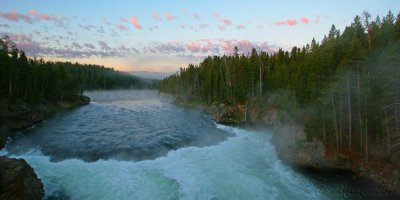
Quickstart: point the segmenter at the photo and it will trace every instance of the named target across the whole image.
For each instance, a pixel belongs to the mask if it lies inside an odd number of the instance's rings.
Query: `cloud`
[[[218,13],[213,13],[213,16],[216,20],[218,24],[217,27],[221,30],[225,30],[227,26],[229,26],[233,24],[231,19],[227,18],[228,17],[221,18],[220,14]]]
[[[186,45],[187,49],[190,51],[194,52],[198,52],[202,49],[200,43],[196,42],[191,42],[187,44]]]
[[[193,18],[194,19],[198,20],[199,18],[200,20],[200,16],[196,13],[190,13],[187,9],[183,8],[182,10],[181,8],[182,13],[183,13]]]
[[[126,23],[128,23],[128,20],[125,18],[121,18],[120,21]]]
[[[219,19],[220,18],[220,14],[215,12],[215,13],[212,14],[214,18]]]
[[[89,49],[95,49],[95,46],[94,45],[89,43],[85,43],[84,46]]]
[[[314,23],[319,23],[320,19],[320,16],[316,16],[315,21],[314,19]]]
[[[298,21],[297,23],[297,20],[291,19],[290,19],[283,21],[278,21],[274,23],[278,26],[285,25],[292,26],[297,25]]]
[[[98,43],[100,46],[101,50],[106,50],[107,51],[111,50],[111,49],[105,41],[98,41]]]
[[[57,26],[63,27],[65,26],[65,22],[67,19],[67,18],[60,16],[50,15],[42,13],[37,15],[35,11],[35,19],[38,21],[50,21],[54,22]]]
[[[132,47],[130,48],[124,46],[120,46],[119,48],[110,47],[105,41],[98,41],[99,47],[89,43],[81,44],[74,42],[69,46],[67,45],[56,47],[52,46],[52,47],[47,46],[50,42],[40,42],[34,41],[32,35],[28,34],[24,34],[6,33],[0,32],[0,35],[8,35],[15,43],[17,47],[25,52],[28,56],[33,57],[47,57],[70,58],[79,58],[100,57],[104,58],[111,57],[124,57],[133,53],[140,53],[137,49]],[[63,37],[61,36],[52,36],[47,39],[57,41],[59,40],[54,38]],[[50,43],[54,45],[56,43],[52,42]]]
[[[195,13],[196,14],[192,14],[192,17],[195,19],[200,19],[200,16],[199,15]]]
[[[221,30],[225,30],[227,26],[231,25],[232,23],[233,22],[229,19],[225,17],[226,18],[220,19],[218,19],[218,28]]]
[[[307,17],[303,17],[299,20],[305,24],[308,24],[309,23],[309,19]]]
[[[136,29],[142,29],[141,25],[140,25],[136,16],[132,16],[131,19],[132,24],[134,25]]]
[[[32,9],[31,8],[28,12],[30,15],[35,16],[36,15],[36,11]]]
[[[180,10],[185,14],[189,14],[189,11],[187,9],[184,8]]]
[[[35,10],[32,9],[28,11],[29,15],[22,14],[15,12],[17,11],[12,11],[4,13],[5,12],[0,12],[0,17],[8,20],[11,21],[17,22],[21,20],[22,21],[32,24],[33,22],[44,21],[50,21],[54,22],[56,26],[60,27],[64,27],[65,26],[65,22],[67,18],[61,16],[57,16],[45,14],[43,13],[41,14],[37,14]]]
[[[104,26],[101,26],[97,28],[96,31],[96,32],[100,34],[104,34],[105,32],[104,28],[102,27]]]
[[[160,15],[156,12],[154,12],[153,11],[152,16],[155,20],[160,21],[161,19]]]
[[[187,24],[183,24],[179,26],[183,29],[194,30],[196,29],[192,26]]]
[[[185,50],[185,48],[183,44],[175,41],[169,41],[171,42],[161,43],[155,43],[157,44],[153,46],[154,48],[155,49],[159,51],[157,52],[169,54],[172,53],[184,52]]]
[[[129,30],[128,27],[125,26],[120,24],[117,24],[116,27],[117,29],[125,31]]]
[[[164,14],[166,15],[165,16],[168,21],[172,21],[177,19],[177,17],[168,12]]]
[[[201,24],[198,26],[200,29],[204,29],[208,27],[210,25],[208,24]]]
[[[154,31],[159,29],[159,26],[157,25],[155,26],[151,26],[147,29],[150,31]]]
[[[275,22],[275,25],[280,26],[286,25],[289,26],[293,26],[297,25],[301,22],[303,24],[308,24],[310,23],[310,19],[306,17],[302,17],[297,20],[295,19],[290,19],[286,20],[278,21]],[[317,17],[312,21],[315,23],[319,23],[320,18],[319,16],[315,16]]]
[[[10,28],[10,25],[6,24],[0,24],[0,27],[6,28]]]
[[[91,31],[92,28],[97,28],[95,26],[88,24],[84,24],[86,25],[79,24],[79,28],[80,26],[81,28],[86,30]]]
[[[76,42],[73,42],[71,45],[72,48],[78,49],[82,49],[82,46]]]
[[[248,40],[229,40],[221,39],[217,40],[207,39],[199,39],[201,40],[184,42],[173,41],[161,43],[151,43],[145,47],[143,49],[145,53],[151,53],[155,54],[159,53],[164,54],[175,55],[181,57],[204,57],[210,55],[232,54],[235,46],[239,49],[241,53],[246,54],[250,53],[253,48],[271,53],[276,51],[276,46],[267,44],[266,42],[252,42]]]
[[[21,20],[26,22],[27,23],[32,23],[32,21],[33,21],[31,17],[27,15],[17,13],[16,11],[11,11],[9,12],[0,12],[0,17],[6,19],[10,21],[15,21],[17,22]]]
[[[236,29],[245,29],[246,27],[246,25],[242,24],[240,24],[236,26]]]

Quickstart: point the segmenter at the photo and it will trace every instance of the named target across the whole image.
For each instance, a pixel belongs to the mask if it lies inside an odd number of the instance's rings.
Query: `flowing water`
[[[283,164],[278,160],[274,147],[269,141],[273,133],[266,130],[252,130],[215,124],[210,118],[199,110],[183,108],[172,104],[168,97],[160,95],[155,91],[101,91],[86,93],[93,100],[89,105],[55,115],[46,121],[25,131],[8,142],[7,147],[1,151],[1,154],[16,158],[24,158],[34,169],[44,184],[47,199],[203,199],[329,199],[343,197],[326,189],[329,185],[320,184],[310,180],[302,174]]]

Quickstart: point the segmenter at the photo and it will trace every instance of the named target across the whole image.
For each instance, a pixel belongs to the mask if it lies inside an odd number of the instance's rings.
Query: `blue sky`
[[[246,53],[253,47],[266,51],[272,52],[280,48],[288,49],[294,46],[301,46],[311,41],[313,37],[319,42],[329,30],[333,23],[341,30],[352,22],[355,15],[360,14],[365,10],[370,12],[374,18],[378,15],[385,16],[390,9],[396,16],[399,12],[400,0],[338,0],[334,1],[318,0],[291,1],[287,0],[272,1],[262,0],[247,1],[243,0],[204,0],[200,1],[178,0],[155,0],[137,1],[117,0],[111,1],[101,0],[71,0],[67,1],[57,0],[0,0],[0,35],[8,35],[16,42],[18,47],[26,51],[29,56],[43,57],[47,60],[76,62],[98,64],[125,71],[174,71],[191,63],[198,64],[204,56],[230,54],[234,46],[238,46],[241,53]]]

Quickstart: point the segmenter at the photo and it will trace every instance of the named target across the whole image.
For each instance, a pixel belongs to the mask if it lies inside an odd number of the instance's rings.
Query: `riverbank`
[[[69,101],[60,101],[52,103],[47,102],[34,105],[30,105],[17,99],[14,103],[11,103],[10,99],[3,97],[0,100],[0,149],[5,147],[8,137],[12,137],[16,132],[18,130],[24,129],[42,121],[46,118],[54,113],[74,108],[78,106],[85,105],[90,102],[90,98],[85,96],[76,96]],[[43,185],[40,179],[38,178],[33,169],[25,160],[8,158],[0,156],[0,199],[42,199],[44,195]]]
[[[85,96],[76,96],[69,101],[45,102],[35,105],[30,105],[20,100],[17,100],[13,103],[11,103],[9,98],[4,97],[0,98],[0,122],[1,120],[0,129],[0,149],[4,148],[7,138],[11,136],[18,130],[24,129],[30,127],[36,123],[43,121],[48,116],[57,112],[74,108],[78,106],[85,105],[90,102],[90,98]]]
[[[329,174],[333,171],[337,172],[340,171],[358,176],[384,188],[387,188],[386,193],[400,195],[400,160],[394,156],[390,158],[375,156],[371,156],[368,163],[364,162],[355,152],[340,152],[336,151],[331,147],[325,145],[322,141],[315,138],[310,141],[307,137],[302,124],[297,123],[288,116],[286,112],[282,112],[271,104],[263,107],[254,102],[248,102],[247,105],[228,105],[220,103],[214,103],[210,105],[206,105],[199,103],[188,103],[184,101],[174,101],[179,105],[201,108],[213,118],[217,123],[228,124],[251,124],[255,125],[259,124],[266,125],[272,128],[274,133],[272,140],[278,156],[283,162],[296,168],[307,169],[311,171],[315,171]]]

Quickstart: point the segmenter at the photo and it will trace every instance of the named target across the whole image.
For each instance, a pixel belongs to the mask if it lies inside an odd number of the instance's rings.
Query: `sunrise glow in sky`
[[[311,41],[314,36],[318,42],[327,34],[332,24],[343,31],[344,27],[351,23],[355,15],[360,14],[365,10],[370,12],[374,18],[378,15],[382,17],[390,10],[397,16],[400,9],[400,0],[305,0],[301,1],[277,0],[143,0],[67,0],[0,0],[0,36],[9,35],[17,44],[19,48],[25,50],[28,56],[42,57],[47,60],[76,62],[102,65],[125,71],[147,71],[170,72],[186,66],[190,63],[197,64],[207,55],[216,55],[231,54],[234,46],[238,46],[241,53],[247,53],[252,47],[270,52],[283,48],[287,49],[293,46],[302,46]]]

